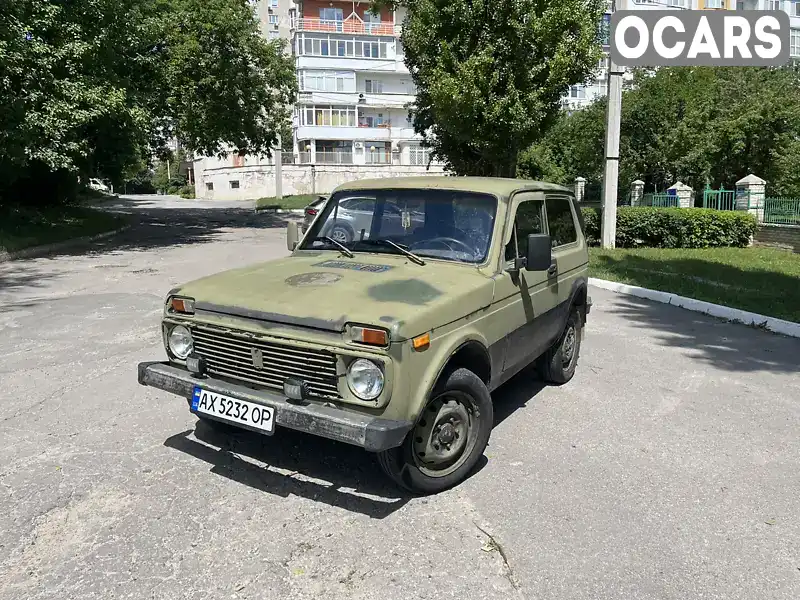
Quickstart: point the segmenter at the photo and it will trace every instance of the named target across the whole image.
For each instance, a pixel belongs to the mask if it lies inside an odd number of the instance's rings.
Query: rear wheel
[[[493,408],[490,394],[484,383],[471,371],[462,368],[453,371],[442,379],[431,394],[431,398],[401,447],[378,453],[379,463],[388,476],[401,487],[418,494],[431,494],[440,492],[455,486],[467,478],[477,463],[487,446],[493,424]]]
[[[574,375],[577,365],[581,343],[582,321],[580,313],[576,307],[572,307],[563,334],[559,339],[541,358],[539,364],[540,374],[546,382],[559,385],[569,382]]]
[[[342,244],[346,244],[352,242],[354,238],[353,232],[349,227],[342,225],[335,225],[331,230],[329,236],[336,241]]]

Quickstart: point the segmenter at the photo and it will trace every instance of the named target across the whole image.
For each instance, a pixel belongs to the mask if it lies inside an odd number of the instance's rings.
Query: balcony
[[[400,35],[400,27],[391,22],[365,22],[356,15],[352,15],[345,20],[325,20],[313,17],[296,18],[292,24],[293,29],[299,32],[314,32],[337,33],[394,37]]]
[[[300,164],[312,164],[312,156],[314,157],[316,164],[348,165],[353,164],[353,154],[349,151],[317,151],[312,154],[310,151],[303,151],[299,153],[299,160]]]

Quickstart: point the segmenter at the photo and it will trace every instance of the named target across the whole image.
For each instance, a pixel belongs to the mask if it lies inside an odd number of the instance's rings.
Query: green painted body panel
[[[255,334],[265,339],[327,350],[337,355],[342,409],[398,420],[414,420],[420,414],[439,375],[456,351],[468,344],[481,349],[491,365],[490,388],[524,367],[526,344],[538,352],[539,332],[547,326],[554,332],[562,325],[576,289],[586,285],[588,274],[588,250],[579,226],[577,242],[554,249],[555,274],[527,271],[509,272],[504,249],[511,238],[515,211],[520,202],[545,200],[549,196],[573,197],[570,189],[548,183],[507,179],[456,177],[420,177],[356,181],[340,186],[335,192],[366,189],[451,189],[495,194],[499,201],[490,250],[483,265],[471,265],[427,258],[423,267],[398,254],[357,252],[351,259],[334,250],[296,250],[288,257],[220,273],[185,284],[171,293],[195,299],[197,312],[193,317],[165,314],[165,321],[201,322]],[[385,365],[386,389],[375,402],[360,401],[348,391],[345,376],[349,361],[356,357],[371,357]],[[347,323],[385,328],[392,342],[385,348],[364,346],[346,339]],[[430,332],[431,345],[422,352],[413,349],[411,338]],[[576,224],[579,219],[572,203]]]

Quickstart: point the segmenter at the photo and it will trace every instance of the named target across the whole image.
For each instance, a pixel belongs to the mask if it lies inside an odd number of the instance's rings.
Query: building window
[[[790,55],[794,57],[800,57],[800,29],[792,29],[790,32]]]
[[[338,92],[346,92],[355,91],[355,73],[351,72],[317,71],[303,71],[301,85],[303,91]]]
[[[430,161],[430,149],[417,145],[409,146],[409,164],[415,166],[427,166]]]
[[[302,125],[307,126],[323,126],[356,127],[356,107],[330,106],[307,106],[302,111]]]
[[[272,40],[277,39],[281,36],[280,35],[279,31],[275,30],[271,30],[267,33],[269,34],[269,39]]]
[[[706,0],[705,7],[708,9],[721,9],[725,8],[724,4],[726,0]]]
[[[240,182],[237,180],[231,180],[230,183],[230,188],[233,189],[239,189],[240,187]]]
[[[775,11],[781,10],[781,0],[767,0],[766,5],[766,10]]]
[[[206,185],[206,190],[208,191],[212,191],[214,190],[214,186],[213,182],[207,182]]]
[[[378,94],[383,93],[383,82],[379,80],[371,80],[367,79],[369,80],[365,80],[365,93],[374,93]]]
[[[669,0],[668,5],[675,8],[686,8],[686,0]],[[723,0],[706,0],[706,7],[711,8],[716,8],[710,5],[716,2],[720,2]]]
[[[388,54],[388,41],[373,41],[343,40],[318,37],[304,36],[299,47],[300,55],[317,56],[330,56],[339,57],[385,59]]]
[[[278,8],[278,0],[270,0],[270,8],[274,8],[274,9]]]
[[[585,99],[585,87],[582,85],[574,85],[570,86],[569,95],[570,99]]]
[[[384,116],[381,112],[376,115],[362,115],[359,119],[359,127],[363,127],[372,128],[384,126],[389,124],[389,121],[384,119]]]
[[[270,14],[269,17],[269,23],[272,25],[278,25],[279,19],[278,15]]]
[[[320,19],[324,21],[343,21],[343,8],[320,8]]]
[[[800,17],[800,0],[792,2],[790,12],[791,16]]]

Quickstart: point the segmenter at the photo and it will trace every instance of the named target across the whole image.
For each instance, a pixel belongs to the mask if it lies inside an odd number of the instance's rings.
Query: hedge
[[[752,214],[742,211],[720,211],[711,209],[691,208],[618,207],[617,219],[616,246],[623,248],[648,247],[673,248],[701,248],[726,246],[735,247],[747,247],[757,230],[757,220]],[[593,208],[582,208],[586,229],[586,237],[590,244],[596,244],[600,239],[601,210]]]

